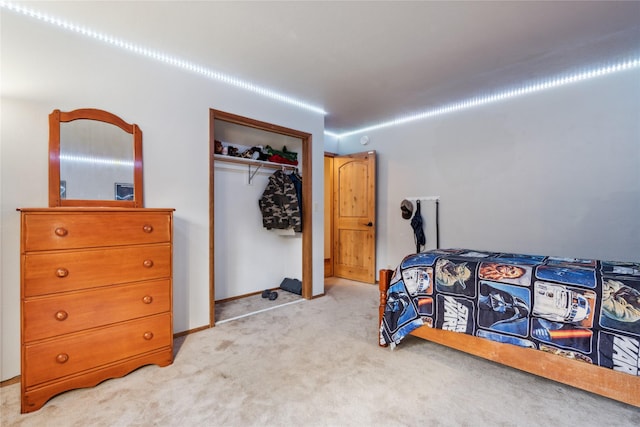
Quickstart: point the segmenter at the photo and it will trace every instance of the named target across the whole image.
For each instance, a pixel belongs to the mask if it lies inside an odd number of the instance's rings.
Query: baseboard
[[[330,258],[326,258],[325,260],[324,258],[324,277],[332,277],[333,275],[333,266],[332,261]]]
[[[202,331],[211,328],[211,326],[207,325],[200,327],[183,331],[176,333],[173,335],[174,339]]]
[[[19,383],[21,379],[21,377],[19,374],[18,376],[2,381],[0,381],[0,388],[11,385],[17,383]]]
[[[241,295],[231,297],[223,299],[217,300],[215,301],[216,305],[218,303],[222,303],[231,301],[248,297],[260,294],[264,291],[262,290],[254,292],[253,292]],[[280,288],[278,287],[274,288],[269,289],[271,290],[276,290]]]

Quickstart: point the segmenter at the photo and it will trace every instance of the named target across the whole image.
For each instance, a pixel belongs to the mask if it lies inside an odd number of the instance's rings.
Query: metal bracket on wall
[[[249,163],[248,166],[248,184],[250,185],[255,174],[260,170],[262,166],[261,164],[257,164],[257,166],[253,173],[251,171],[251,163]]]

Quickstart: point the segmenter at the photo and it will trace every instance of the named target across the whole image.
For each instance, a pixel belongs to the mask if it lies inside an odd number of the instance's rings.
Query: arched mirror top
[[[129,124],[114,114],[98,109],[80,109],[67,112],[55,110],[49,115],[49,207],[65,206],[110,207],[143,207],[142,162],[142,132],[136,124]]]

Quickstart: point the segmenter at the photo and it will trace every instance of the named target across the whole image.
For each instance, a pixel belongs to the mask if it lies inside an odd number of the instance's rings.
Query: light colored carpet
[[[215,316],[216,324],[220,325],[228,321],[236,320],[245,316],[259,314],[265,311],[278,308],[290,304],[304,301],[301,296],[281,289],[276,289],[278,296],[274,301],[267,298],[262,298],[261,294],[246,297],[228,301],[215,303]]]
[[[19,383],[2,388],[2,426],[339,426],[640,426],[640,409],[546,380],[411,337],[393,351],[377,346],[378,293],[376,286],[332,279],[326,283],[326,296],[281,307],[220,325],[176,340],[176,361],[168,368],[144,367],[122,378],[107,381],[93,388],[70,391],[53,398],[39,412],[19,415]]]

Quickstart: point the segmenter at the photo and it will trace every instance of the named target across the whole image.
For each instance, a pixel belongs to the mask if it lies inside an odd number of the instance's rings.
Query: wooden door
[[[334,211],[333,232],[334,246],[333,254],[335,276],[368,283],[375,283],[375,268],[376,264],[375,247],[375,233],[376,155],[375,151],[341,156],[335,156],[334,161],[333,175]]]
[[[324,211],[324,277],[330,277],[334,275],[333,270],[333,259],[332,255],[333,251],[333,183],[333,160],[335,154],[325,153],[324,162],[324,203],[325,201]]]

